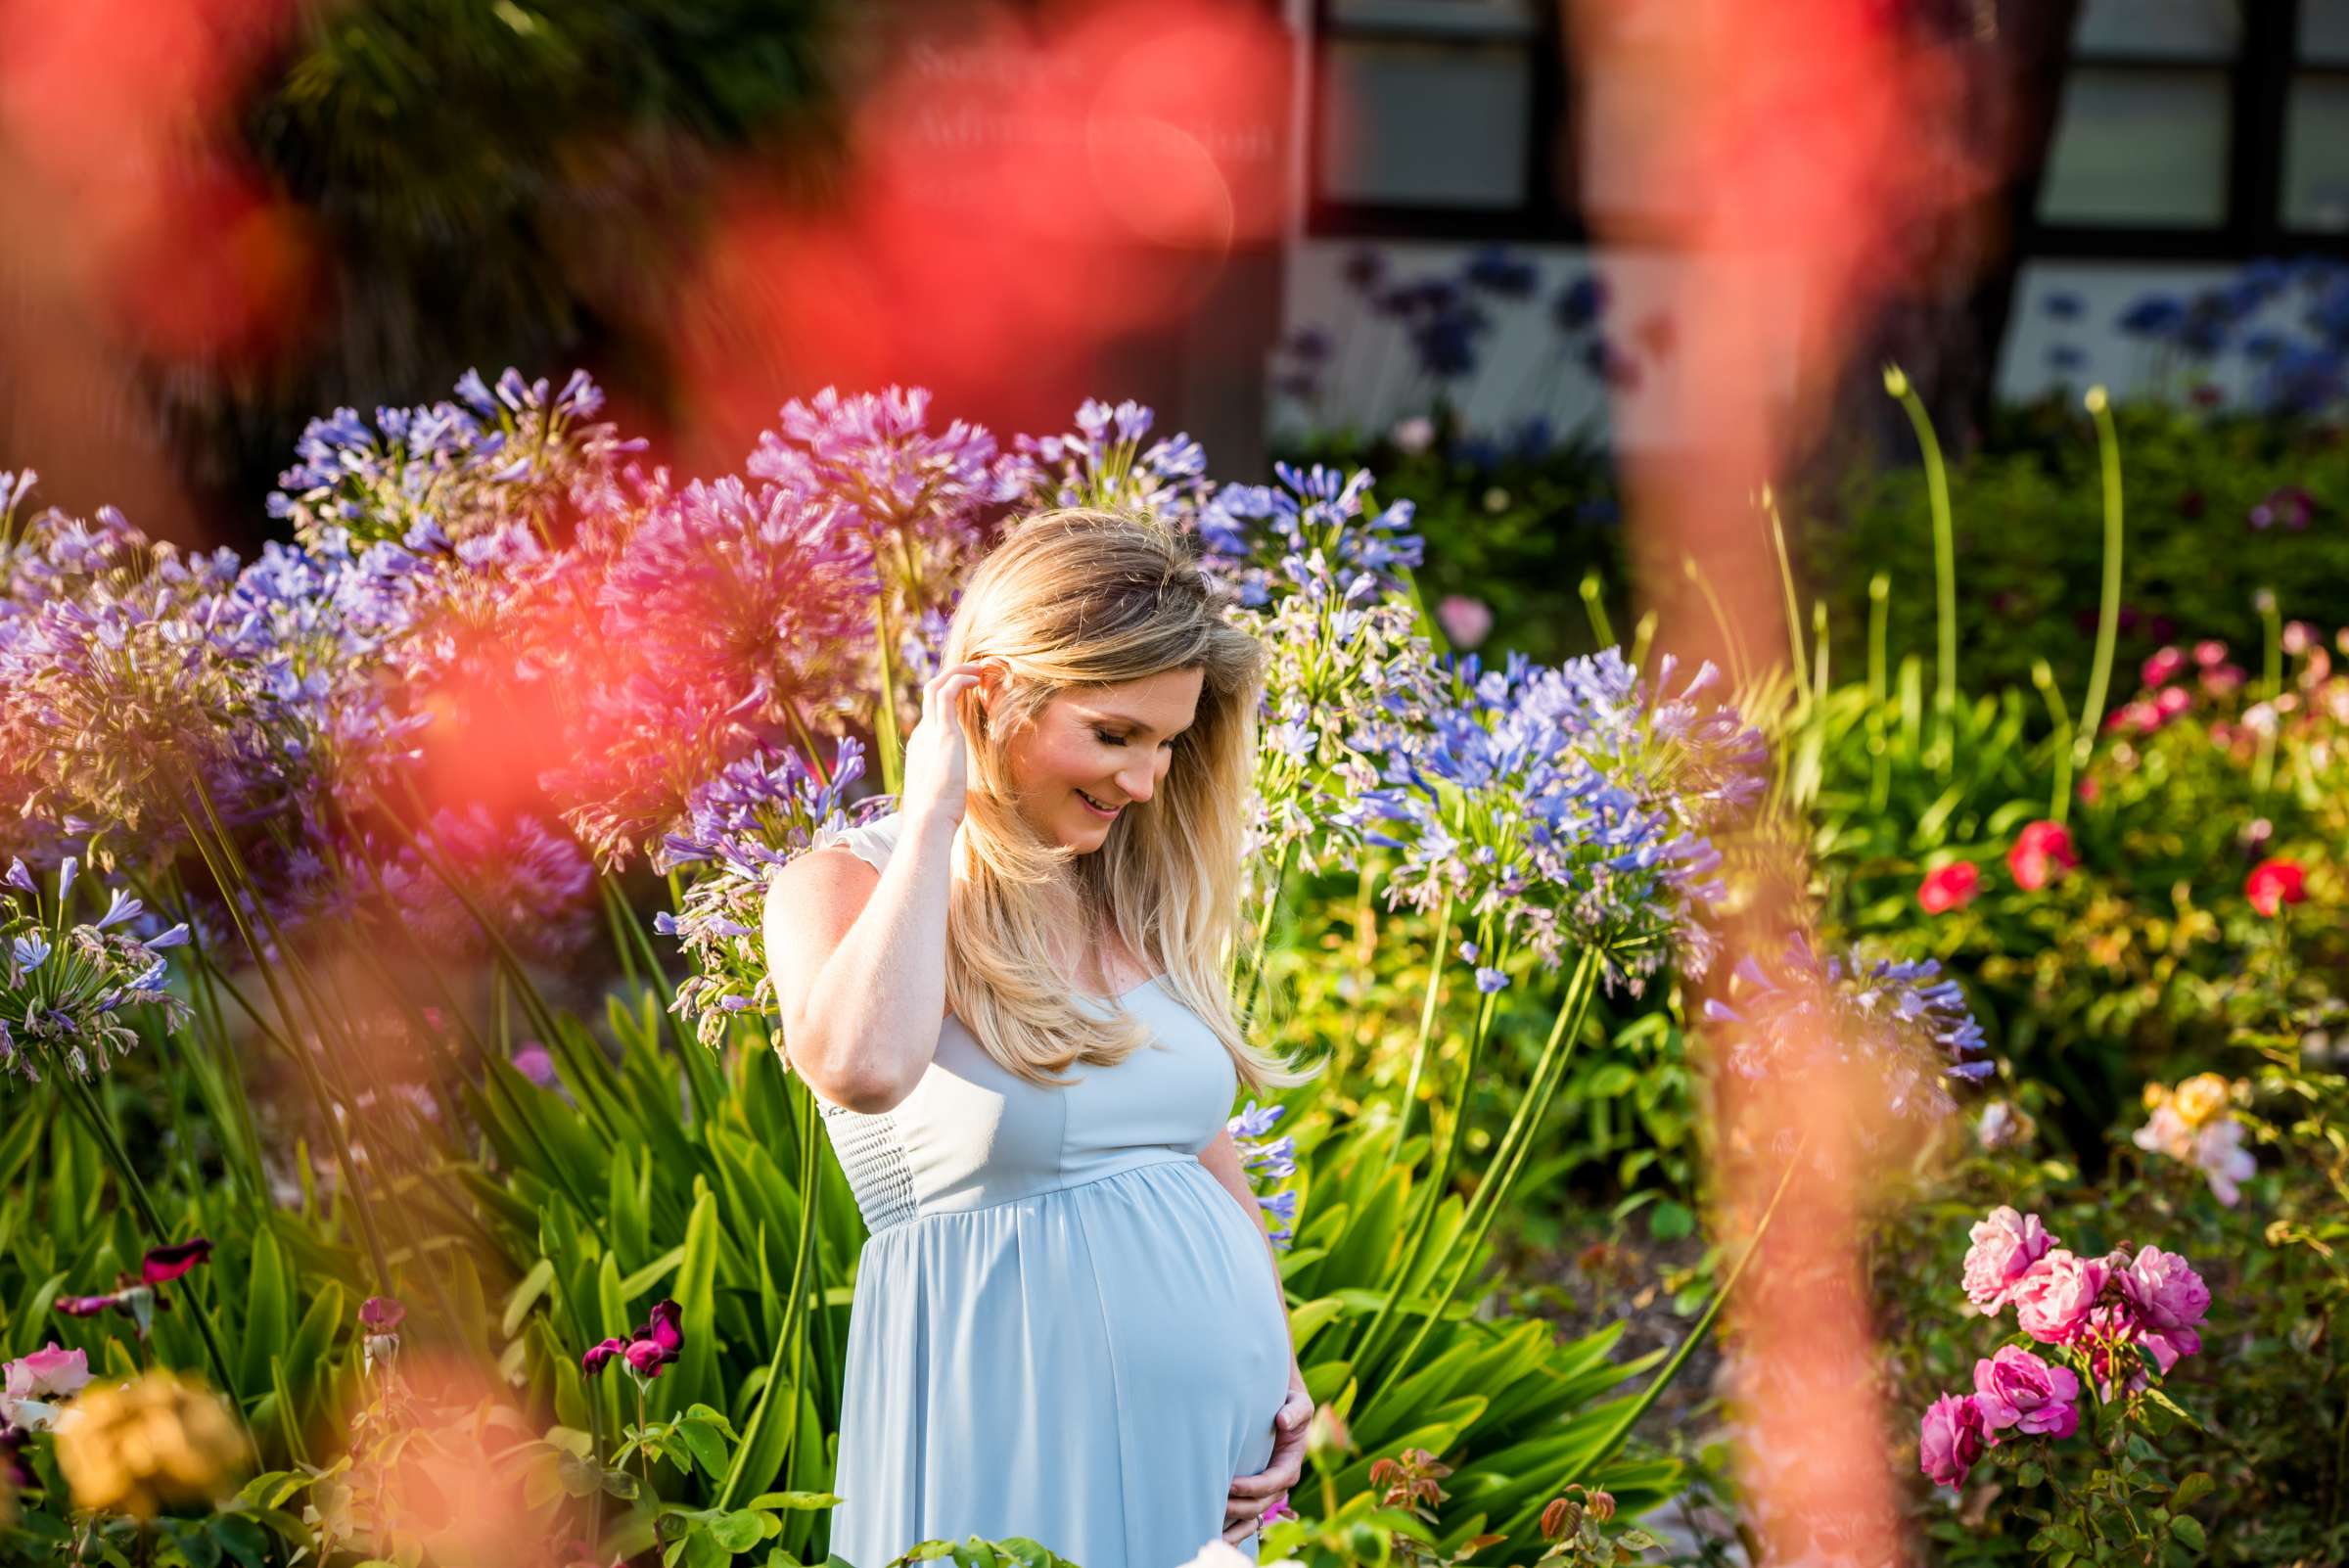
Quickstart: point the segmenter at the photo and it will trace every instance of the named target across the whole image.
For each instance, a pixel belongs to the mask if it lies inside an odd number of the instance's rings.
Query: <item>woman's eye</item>
[[[1124,737],[1097,730],[1095,732],[1097,740],[1106,745],[1124,745]]]

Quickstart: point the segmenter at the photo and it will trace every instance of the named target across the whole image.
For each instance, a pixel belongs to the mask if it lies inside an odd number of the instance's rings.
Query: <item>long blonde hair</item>
[[[974,700],[963,717],[972,776],[947,916],[946,1003],[983,1049],[1008,1071],[1041,1085],[1063,1084],[1069,1067],[1115,1065],[1150,1041],[1150,1028],[1119,1005],[1097,1013],[1078,1007],[1054,963],[1050,925],[1067,902],[1033,891],[1072,887],[1087,930],[1112,930],[1221,1040],[1242,1082],[1258,1094],[1313,1078],[1246,1040],[1224,979],[1229,954],[1252,934],[1240,922],[1244,822],[1253,798],[1258,707],[1268,653],[1254,636],[1225,618],[1223,592],[1202,572],[1184,535],[1155,519],[1071,507],[1016,521],[969,577],[942,650],[944,665],[990,658],[1004,667],[990,712]],[[1118,817],[1097,853],[1080,853],[1036,833],[1018,813],[1006,747],[1063,690],[1124,682],[1189,668],[1203,671],[1198,709],[1151,801]]]

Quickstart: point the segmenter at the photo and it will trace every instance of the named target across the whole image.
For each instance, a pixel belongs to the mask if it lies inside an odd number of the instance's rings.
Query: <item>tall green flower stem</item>
[[[1270,927],[1277,910],[1280,896],[1294,851],[1294,844],[1285,844],[1265,888],[1264,901],[1256,928],[1253,953],[1248,955],[1250,965],[1246,981],[1235,1000],[1235,1011],[1244,1026],[1268,964],[1268,944]]]
[[[190,796],[202,808],[208,832],[183,805],[180,817],[222,895],[222,901],[259,973],[279,1018],[291,1032],[299,1015],[246,916],[238,896],[253,887],[201,779],[189,773]],[[352,1212],[380,1289],[390,1291],[393,1281],[368,1191],[356,1168],[330,1090],[311,1056],[290,1033],[283,1041],[324,1122],[337,1166],[352,1198]],[[298,968],[290,947],[267,912],[265,900],[254,899],[254,905],[290,972]],[[324,1032],[324,1019],[313,1014],[313,1021]]]
[[[2044,659],[2035,659],[2030,674],[2048,709],[2052,728],[2053,779],[2050,810],[2050,819],[2059,825],[2065,822],[2072,794],[2074,737],[2071,717],[2049,663]]]
[[[1401,1264],[1383,1301],[1357,1344],[1354,1360],[1357,1365],[1368,1364],[1369,1356],[1381,1340],[1407,1286],[1421,1265],[1464,1135],[1468,1098],[1483,1050],[1497,1014],[1497,992],[1481,993],[1446,1130],[1436,1141],[1436,1161],[1427,1182],[1425,1200],[1418,1205]],[[1477,932],[1480,952],[1493,952],[1492,967],[1504,968],[1507,954],[1493,947],[1493,916],[1482,917]]]
[[[1430,970],[1415,1045],[1396,1119],[1395,1142],[1389,1160],[1399,1163],[1407,1132],[1412,1108],[1416,1102],[1419,1082],[1431,1047],[1446,970],[1454,896],[1449,887],[1440,904],[1431,952]]]
[[[2074,743],[2074,767],[2085,766],[2097,735],[2108,696],[2120,610],[2124,531],[2123,497],[2118,440],[2105,388],[2095,385],[2085,394],[2085,405],[2094,422],[2098,444],[2103,505],[2104,550],[2097,637],[2089,683]]]
[[[806,1302],[810,1287],[817,1234],[814,1222],[819,1169],[817,1162],[818,1126],[814,1098],[802,1081],[798,1121],[800,1220],[789,1293],[765,1377],[714,1506],[720,1511],[729,1508],[745,1477],[746,1466],[766,1419],[777,1384],[788,1372],[795,1404],[803,1396],[806,1354]],[[789,1420],[776,1465],[787,1476],[800,1422],[796,1417]]]
[[[876,645],[879,668],[879,694],[873,726],[884,790],[895,796],[901,788],[901,745],[898,724],[893,626],[888,604],[890,594],[888,582],[882,583],[874,601]]]
[[[2261,619],[2263,633],[2263,699],[2269,708],[2270,719],[2259,731],[2253,789],[2264,798],[2272,787],[2278,737],[2282,718],[2277,702],[2282,691],[2281,659],[2281,623],[2277,597],[2273,589],[2263,587],[2255,594],[2255,608]]]
[[[1773,491],[1766,484],[1761,492],[1761,504],[1769,520],[1775,558],[1781,581],[1787,634],[1797,687],[1806,698],[1811,695],[1812,679],[1804,641],[1802,620],[1781,516]]]
[[[1885,725],[1885,713],[1889,702],[1888,624],[1889,576],[1880,572],[1871,576],[1868,586],[1869,595],[1866,744],[1871,762],[1869,805],[1871,811],[1881,812],[1888,803],[1890,776],[1889,745]]]
[[[1638,1420],[1675,1380],[1691,1353],[1702,1342],[1759,1248],[1799,1165],[1808,1141],[1807,1133],[1794,1149],[1750,1242],[1729,1274],[1715,1291],[1703,1314],[1675,1350],[1671,1358],[1634,1402],[1622,1411],[1587,1459],[1584,1474],[1592,1473],[1616,1453]]]
[[[1586,949],[1577,962],[1535,1073],[1462,1218],[1459,1235],[1452,1246],[1453,1266],[1448,1282],[1423,1315],[1418,1330],[1393,1361],[1396,1369],[1405,1369],[1466,1281],[1492,1223],[1514,1187],[1525,1161],[1562,1081],[1594,1000],[1600,965],[1598,952]],[[1368,1370],[1366,1348],[1355,1357],[1358,1373]]]
[[[89,1128],[107,1161],[122,1184],[154,1246],[169,1245],[172,1237],[92,1088],[69,1072],[55,1075],[69,1103]],[[192,1288],[183,1294],[219,1388],[233,1407],[251,1450],[257,1456],[261,1450],[239,1398],[237,1383],[230,1373],[208,1313]]]
[[[1927,411],[1903,371],[1896,365],[1887,365],[1884,378],[1887,392],[1900,401],[1917,436],[1926,471],[1929,503],[1934,527],[1937,611],[1936,752],[1938,767],[1946,771],[1954,755],[1954,738],[1951,731],[1958,703],[1958,654],[1953,518],[1945,461]]]
[[[1593,568],[1585,574],[1580,585],[1580,594],[1596,640],[1596,646],[1601,649],[1616,646],[1616,639],[1604,606],[1602,578],[1597,569]]]

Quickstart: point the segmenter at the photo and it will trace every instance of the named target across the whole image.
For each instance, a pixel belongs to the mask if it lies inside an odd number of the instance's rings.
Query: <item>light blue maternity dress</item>
[[[1196,1157],[1226,1125],[1238,1080],[1228,1054],[1199,1018],[1154,980],[1124,993],[1121,1004],[1152,1025],[1157,1038],[1114,1068],[1077,1067],[1082,1083],[1042,1088],[1002,1070],[955,1018],[945,1018],[934,1060],[911,1093],[890,1112],[869,1116],[817,1100],[869,1230],[853,1287],[832,1521],[832,1552],[859,1568],[880,1568],[921,1540],[1028,1537],[1084,1568],[1176,1568],[1221,1535],[1230,1482],[1268,1463],[1290,1361],[1272,1261],[1256,1222]],[[882,867],[902,824],[895,813],[826,839]]]

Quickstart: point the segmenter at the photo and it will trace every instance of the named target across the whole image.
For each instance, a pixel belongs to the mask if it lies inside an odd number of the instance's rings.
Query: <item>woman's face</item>
[[[1033,726],[1012,736],[1006,750],[1020,814],[1039,835],[1082,853],[1098,849],[1118,816],[1146,807],[1170,767],[1176,739],[1195,719],[1205,672],[1196,668],[1165,671],[1133,681],[1061,691],[1049,700]]]

